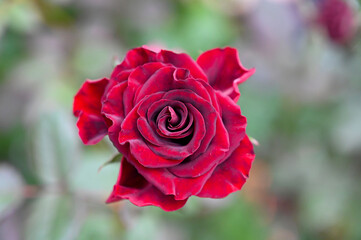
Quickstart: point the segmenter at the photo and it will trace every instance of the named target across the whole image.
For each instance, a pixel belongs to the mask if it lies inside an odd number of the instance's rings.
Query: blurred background
[[[353,0],[144,0],[0,0],[0,240],[96,240],[100,239],[151,240],[203,240],[232,239],[249,240],[361,240],[361,68],[360,1]],[[216,47],[233,46],[239,50],[240,59],[247,68],[254,67],[258,70],[248,81],[240,86],[241,96],[239,103],[244,114],[248,119],[247,133],[257,140],[256,157],[249,179],[242,190],[222,200],[199,199],[193,196],[184,208],[169,214],[155,207],[138,208],[126,201],[108,205],[104,204],[117,178],[119,164],[108,165],[98,172],[98,168],[116,153],[107,138],[95,146],[84,146],[78,137],[72,110],[73,97],[86,78],[95,79],[109,76],[117,59],[121,60],[129,49],[144,44],[154,44],[187,52],[195,58],[204,51]]]

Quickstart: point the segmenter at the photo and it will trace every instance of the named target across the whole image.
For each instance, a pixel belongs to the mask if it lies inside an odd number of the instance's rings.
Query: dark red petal
[[[138,102],[146,96],[150,94],[162,91],[167,91],[167,90],[172,88],[173,79],[173,75],[175,68],[173,67],[163,67],[153,74],[144,84],[139,90],[140,91],[136,94],[135,101],[136,102]]]
[[[177,138],[175,139],[183,138],[190,135],[193,131],[192,127],[193,125],[193,119],[194,119],[192,114],[187,115],[189,116],[183,116],[182,120],[178,125],[174,127],[170,125],[171,126],[166,126],[168,123],[170,121],[166,120],[166,116],[161,117],[157,122],[157,127],[158,127],[157,131],[160,136],[171,138]]]
[[[189,116],[187,107],[182,102],[173,100],[161,99],[153,103],[149,106],[142,104],[139,109],[138,112],[140,116],[146,118],[150,127],[161,136],[167,138],[180,138],[188,135],[192,132],[188,132],[192,126],[193,120],[193,116]],[[181,119],[178,125],[174,127],[169,125],[169,129],[173,131],[171,132],[165,127],[167,120],[167,115],[163,115],[165,111],[169,108],[169,106],[177,109],[180,115]],[[160,145],[156,143],[152,144]]]
[[[221,92],[217,91],[216,94],[221,108],[222,116],[221,114],[222,121],[229,134],[229,138],[230,146],[226,156],[224,157],[227,158],[238,146],[240,141],[244,138],[247,121],[245,117],[241,115],[241,111],[240,107],[229,98],[223,95]]]
[[[161,68],[165,67],[166,65],[162,63],[158,62],[150,62],[152,63],[147,63],[143,65],[139,66],[133,70],[133,71],[129,76],[128,83],[130,88],[132,88],[135,90],[139,87],[143,85],[153,74]]]
[[[123,61],[123,62],[116,66],[111,75],[111,79],[115,80],[120,81],[120,76],[124,70],[128,70],[144,64],[149,62],[153,62],[157,61],[156,58],[157,54],[154,52],[150,50],[141,47],[139,48],[135,48],[129,51],[128,52],[125,57]]]
[[[168,145],[173,146],[175,146],[175,144],[173,144],[167,139],[158,135],[156,131],[156,129],[151,126],[150,125],[144,117],[140,117],[137,121],[138,130],[139,130],[141,136],[147,141],[153,145],[160,146]]]
[[[84,144],[88,144],[90,145],[98,143],[103,137],[107,135],[108,131],[106,130],[108,129],[103,117],[101,116],[85,113],[87,112],[82,112],[79,117],[78,121],[77,122],[77,126],[79,130],[79,135]]]
[[[165,66],[163,63],[155,62],[150,62],[152,63],[147,63],[141,66],[136,67],[133,71],[129,76],[128,81],[128,88],[125,92],[124,97],[125,110],[125,114],[128,114],[131,110],[136,104],[135,97],[137,93],[148,79],[157,71],[161,68]]]
[[[173,195],[165,195],[160,191],[144,179],[131,164],[128,163],[126,158],[123,157],[121,164],[120,171],[117,183],[116,183],[112,192],[107,201],[107,203],[118,201],[124,199],[128,199],[134,204],[141,207],[150,205],[159,207],[166,211],[173,211],[183,207],[187,200],[175,200]]]
[[[184,68],[190,71],[191,75],[195,78],[204,79],[202,80],[207,81],[207,77],[200,66],[188,55],[184,53],[175,53],[171,51],[163,50],[158,54],[158,60],[165,63],[170,63],[176,67],[179,68]]]
[[[129,69],[121,71],[115,76],[117,77],[111,77],[111,80],[115,82],[116,83],[120,83],[128,80],[128,78],[130,74],[135,69],[131,68],[133,69]]]
[[[204,174],[219,163],[224,157],[225,153],[229,151],[229,139],[228,134],[224,126],[221,121],[218,115],[216,122],[216,132],[210,143],[205,150],[200,150],[196,152],[190,157],[186,163],[182,163],[173,167],[168,170],[177,176],[182,177],[196,177],[200,176]]]
[[[129,161],[138,171],[144,178],[158,189],[164,194],[169,195],[174,195],[176,200],[183,200],[187,198],[200,192],[204,185],[204,184],[210,176],[215,168],[214,166],[210,171],[199,177],[195,178],[180,178],[176,176],[171,173],[165,168],[148,168],[141,165],[132,155],[127,151],[126,156]]]
[[[208,83],[202,81],[198,81],[196,82],[200,83],[205,90],[208,94],[209,98],[202,97],[204,98],[210,100],[208,100],[215,109],[221,116],[221,110],[218,101],[215,91]],[[205,94],[201,95],[204,96]]]
[[[192,91],[209,102],[212,100],[209,93],[207,89],[202,85],[201,80],[196,80],[192,78],[183,79],[179,79],[176,75],[181,75],[180,70],[173,67],[168,66],[162,68],[153,74],[145,83],[139,90],[139,91],[136,95],[136,103],[140,100],[145,96],[156,92],[163,91],[165,92],[176,89],[187,89]]]
[[[124,119],[125,115],[124,110],[123,96],[127,86],[127,82],[123,82],[116,85],[110,89],[103,102],[102,108],[101,112],[109,119],[113,122],[112,126],[109,129],[109,134],[113,133],[114,132],[119,132],[121,124]]]
[[[178,89],[176,90],[172,90],[166,93],[163,98],[166,99],[175,100],[190,104],[194,106],[201,114],[205,122],[206,134],[203,139],[200,147],[197,152],[201,153],[205,151],[216,133],[216,125],[217,113],[213,107],[209,102],[202,98],[198,95],[191,91],[186,89]],[[194,117],[194,122],[199,121]]]
[[[104,118],[101,113],[101,101],[103,97],[104,92],[109,82],[110,81],[106,78],[95,81],[88,80],[84,83],[74,98],[73,111],[74,115],[79,118],[77,124],[79,130],[79,134],[82,140],[86,144],[95,144],[101,140],[107,133],[108,128]]]
[[[217,167],[210,178],[209,178],[201,192],[197,196],[201,197],[218,198],[222,198],[235,191],[240,190],[248,177],[251,165],[255,157],[253,150],[253,146],[248,137],[245,136],[238,147],[226,161],[219,165]]]
[[[190,75],[190,71],[184,68],[176,68],[176,70],[174,72],[174,79],[179,80],[177,81],[188,79],[186,78],[191,78]]]
[[[105,89],[109,82],[107,78],[102,79],[93,81],[87,79],[83,84],[80,89],[74,97],[73,112],[76,117],[78,117],[82,111],[90,114],[100,115],[101,107],[101,102]]]
[[[204,121],[202,116],[199,111],[189,104],[188,108],[191,114],[198,120],[194,122],[194,130],[192,138],[186,145],[182,145],[166,144],[160,146],[152,145],[148,145],[151,150],[157,155],[168,159],[183,160],[187,157],[194,153],[199,147],[206,133],[206,128],[204,125]]]
[[[226,47],[228,48],[220,49],[219,48],[207,51],[202,54],[198,57],[197,62],[202,68],[207,75],[209,84],[215,89],[222,91],[226,95],[236,102],[237,102],[240,95],[237,85],[247,80],[255,71],[255,69],[251,69],[249,70],[243,67],[239,59],[237,49]]]
[[[136,139],[142,139],[142,137],[137,128],[137,120],[142,114],[141,109],[145,108],[151,104],[152,103],[162,98],[164,94],[165,93],[156,93],[146,97],[141,101],[128,113],[121,126],[121,132],[120,132],[118,140],[120,144],[124,144],[125,142],[130,141]],[[146,107],[141,107],[144,106]]]
[[[156,94],[150,95],[145,98],[133,108],[131,112],[127,115],[122,124],[120,133],[119,134],[118,142],[121,144],[126,144],[124,143],[129,142],[130,146],[130,150],[134,156],[137,161],[141,164],[146,167],[155,168],[159,168],[173,166],[178,164],[182,160],[168,159],[154,153],[149,147],[145,141],[146,141],[141,134],[138,129],[138,121],[139,117],[138,112],[139,107],[143,104],[147,105],[154,101],[159,100],[163,95],[163,93],[158,93]]]
[[[188,153],[182,152],[176,149],[168,148],[170,153],[166,154],[166,153],[162,154],[152,149],[158,147],[156,146],[151,147],[149,143],[145,143],[145,139],[137,139],[129,141],[130,145],[130,151],[133,155],[136,160],[145,167],[152,168],[158,168],[171,167],[176,165],[180,163],[184,159],[183,155]],[[173,152],[174,155],[179,154],[176,156],[170,156]]]

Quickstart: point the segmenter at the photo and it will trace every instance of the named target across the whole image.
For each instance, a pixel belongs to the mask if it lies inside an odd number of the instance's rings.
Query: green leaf
[[[98,173],[106,166],[113,163],[117,163],[121,161],[122,157],[122,154],[118,154],[114,156],[110,159],[102,164],[98,169]]]

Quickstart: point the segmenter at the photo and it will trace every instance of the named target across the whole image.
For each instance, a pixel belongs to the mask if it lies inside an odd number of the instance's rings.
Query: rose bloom
[[[344,44],[350,41],[356,32],[356,17],[352,9],[346,1],[340,0],[322,0],[318,7],[318,17],[317,21],[325,30],[329,38],[334,42],[340,44]]]
[[[209,198],[222,198],[235,191],[240,190],[247,179],[252,162],[255,157],[252,144],[246,134],[246,119],[241,113],[240,107],[236,103],[240,95],[238,85],[254,73],[254,69],[246,70],[239,61],[237,50],[233,48],[215,49],[204,52],[195,62],[189,55],[165,50],[153,51],[145,47],[129,50],[123,62],[115,67],[110,77],[94,81],[87,80],[81,87],[74,99],[73,113],[78,119],[77,124],[82,141],[86,144],[96,144],[106,135],[123,156],[118,179],[107,203],[128,199],[137,206],[155,205],[169,212],[181,208],[192,195]]]

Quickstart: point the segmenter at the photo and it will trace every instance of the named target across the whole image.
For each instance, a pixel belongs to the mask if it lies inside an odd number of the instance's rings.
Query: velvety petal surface
[[[159,207],[166,211],[173,211],[178,209],[184,206],[188,199],[180,200],[175,200],[173,195],[165,195],[155,187],[143,178],[133,166],[127,162],[127,159],[123,157],[121,164],[119,176],[117,181],[112,192],[107,201],[107,203],[118,201],[124,199],[128,199],[134,204],[141,207],[151,205]]]
[[[142,165],[146,167],[153,168],[160,168],[172,166],[177,165],[182,159],[177,159],[167,158],[157,154],[153,152],[142,135],[139,131],[138,124],[139,115],[138,111],[141,113],[142,105],[147,106],[152,102],[159,100],[165,93],[155,93],[157,94],[150,95],[146,97],[133,108],[131,112],[127,115],[122,124],[121,129],[118,140],[120,144],[124,144],[128,142],[130,146],[130,151],[133,155],[136,160]]]
[[[165,63],[170,63],[174,66],[178,68],[183,68],[189,70],[191,74],[194,78],[198,78],[207,81],[207,77],[206,75],[200,66],[188,55],[184,53],[175,53],[171,51],[163,50],[162,49],[158,55],[158,60]]]
[[[108,131],[108,128],[105,122],[103,117],[98,115],[90,114],[84,112],[80,114],[77,122],[77,126],[79,131],[79,135],[84,144],[88,144],[90,145],[95,144],[102,140],[103,137],[107,135]]]
[[[158,189],[165,195],[174,195],[176,200],[184,200],[193,195],[195,195],[200,192],[203,187],[205,183],[211,175],[215,167],[211,169],[206,173],[201,176],[193,178],[180,178],[176,176],[167,170],[167,168],[148,168],[141,165],[129,152],[125,154],[129,161],[138,171],[143,177]]]
[[[240,107],[229,98],[223,95],[221,92],[217,91],[216,93],[218,101],[220,105],[222,122],[226,129],[229,134],[229,149],[223,159],[223,160],[227,159],[234,150],[238,147],[239,143],[244,137],[246,133],[245,131],[247,123],[246,119],[242,114],[241,116],[241,111]],[[218,164],[222,162],[221,160]]]
[[[211,104],[190,90],[185,90],[174,90],[167,92],[164,96],[164,98],[185,102],[189,110],[191,105],[200,112],[204,120],[204,124],[206,128],[206,133],[198,150],[190,156],[189,160],[169,169],[171,172],[179,177],[197,177],[203,174],[213,167],[218,162],[220,157],[229,149],[229,143],[228,134],[220,119],[219,115],[215,110]],[[195,117],[195,123],[197,120]]]
[[[246,135],[236,149],[229,158],[225,160],[222,164],[218,165],[211,176],[205,184],[201,192],[196,196],[202,197],[217,198],[221,198],[225,197],[231,193],[241,189],[249,175],[250,168],[255,156],[253,150],[253,146],[248,137]]]
[[[255,69],[251,69],[249,70],[243,67],[239,59],[237,49],[228,47],[227,47],[223,49],[218,48],[211,50],[205,52],[198,57],[197,62],[201,67],[207,75],[209,84],[215,89],[222,91],[226,95],[236,102],[237,102],[240,95],[237,85],[247,80],[255,71]]]
[[[227,132],[219,117],[217,117],[216,122],[216,131],[214,136],[209,144],[205,150],[201,150],[190,156],[187,162],[183,162],[173,167],[169,168],[170,172],[179,177],[185,178],[192,177],[199,177],[207,172],[219,163],[223,159],[225,155],[229,150],[229,137]]]
[[[107,133],[107,125],[104,118],[101,113],[101,102],[106,88],[109,82],[109,80],[105,78],[98,80],[94,81],[88,80],[82,85],[80,89],[77,93],[74,98],[73,111],[74,115],[79,118],[77,122],[77,126],[79,130],[79,134],[82,140],[86,144],[94,144],[100,141]]]
[[[116,134],[119,132],[121,124],[124,119],[125,115],[125,110],[123,100],[123,96],[127,86],[127,82],[123,82],[114,86],[110,89],[103,102],[101,111],[106,117],[112,121],[112,124],[108,131],[109,131],[109,134],[115,133]]]
[[[193,78],[184,78],[184,72],[171,66],[167,66],[162,68],[152,75],[144,84],[139,90],[136,95],[135,102],[140,101],[145,96],[155,92],[162,91],[166,92],[171,90],[180,89],[186,89],[192,91],[209,102],[212,101],[211,97],[207,90],[203,85],[201,80],[196,80]],[[179,75],[183,75],[180,79]]]
[[[156,58],[157,54],[154,52],[148,49],[141,47],[137,48],[135,48],[129,51],[128,52],[125,57],[123,61],[115,67],[111,75],[111,79],[119,81],[123,80],[121,79],[120,79],[122,72],[126,70],[132,69],[149,62],[153,62],[157,61]]]

